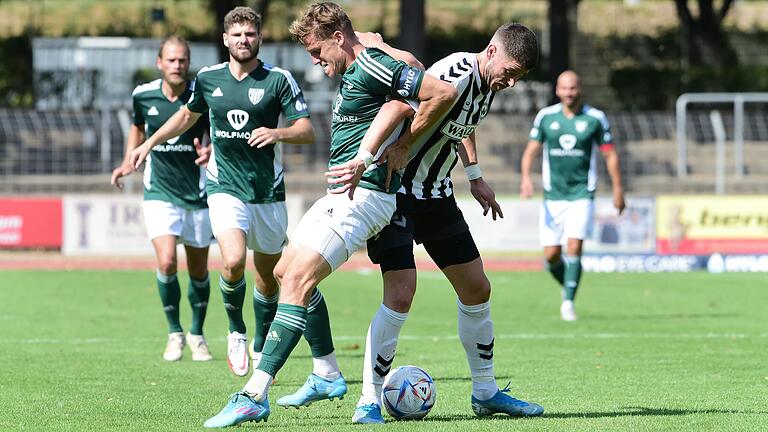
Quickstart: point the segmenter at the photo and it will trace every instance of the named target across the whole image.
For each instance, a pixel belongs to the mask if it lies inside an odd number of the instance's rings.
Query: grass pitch
[[[465,356],[457,337],[455,295],[439,273],[422,272],[414,307],[402,333],[395,365],[414,364],[425,368],[436,380],[438,396],[434,410],[421,422],[390,422],[382,428],[349,424],[360,389],[364,341],[369,321],[381,300],[379,273],[342,272],[334,275],[321,286],[329,306],[339,362],[350,386],[348,396],[341,402],[321,402],[300,410],[287,410],[274,406],[268,423],[247,423],[238,430],[358,431],[375,429],[396,431],[539,430],[555,431],[764,430],[768,427],[768,294],[763,274],[585,274],[577,302],[579,322],[565,323],[558,320],[559,293],[545,273],[491,273],[496,340],[495,357],[499,386],[511,381],[512,395],[542,404],[547,412],[538,419],[474,418],[469,402],[471,385]],[[206,363],[192,362],[188,350],[180,363],[162,361],[166,327],[151,271],[4,271],[0,275],[0,430],[143,431],[200,430],[205,419],[215,414],[246,379],[232,376],[224,362],[226,321],[218,289],[214,284],[205,331],[216,360]],[[300,387],[312,367],[307,344],[302,341],[270,392],[273,400]],[[189,326],[189,305],[182,296],[182,324]],[[249,331],[254,328],[251,308],[245,309]],[[186,293],[186,277],[179,278]]]

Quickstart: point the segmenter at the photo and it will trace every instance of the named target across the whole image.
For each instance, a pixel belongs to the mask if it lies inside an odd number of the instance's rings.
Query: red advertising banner
[[[57,198],[22,198],[0,197],[0,249],[31,248],[45,248],[60,249],[62,244],[62,201]]]

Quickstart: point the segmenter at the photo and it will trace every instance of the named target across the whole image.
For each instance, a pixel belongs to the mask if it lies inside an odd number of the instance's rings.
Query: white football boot
[[[564,321],[577,321],[577,315],[576,317],[574,302],[570,300],[564,300],[561,305],[560,310],[561,319]]]
[[[238,376],[244,376],[248,375],[250,363],[249,360],[247,338],[245,334],[235,332],[231,332],[228,337],[227,363],[234,374]]]
[[[181,360],[184,346],[185,342],[184,334],[181,332],[176,332],[168,334],[168,341],[165,350],[163,354],[163,359],[167,361],[177,361]]]
[[[210,352],[210,350],[205,339],[203,335],[193,335],[188,333],[186,336],[186,340],[189,347],[192,353],[192,361],[209,361],[213,358]]]

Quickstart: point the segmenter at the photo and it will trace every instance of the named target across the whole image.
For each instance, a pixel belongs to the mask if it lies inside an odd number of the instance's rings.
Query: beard
[[[245,63],[257,57],[259,52],[259,46],[257,45],[254,47],[250,47],[248,53],[241,53],[237,48],[237,46],[232,47],[231,45],[229,48],[229,52],[232,58],[241,63]]]

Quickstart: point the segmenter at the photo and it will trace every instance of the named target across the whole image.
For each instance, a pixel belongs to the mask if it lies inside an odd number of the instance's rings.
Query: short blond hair
[[[190,56],[190,48],[188,42],[183,38],[179,36],[173,35],[168,37],[162,41],[158,53],[158,58],[163,58],[163,51],[166,45],[179,45],[184,47],[187,55],[188,60]]]
[[[261,16],[256,11],[249,7],[240,6],[234,8],[225,15],[223,24],[225,34],[234,24],[253,24],[258,32],[260,32],[262,23]]]
[[[303,43],[308,36],[312,35],[319,40],[325,40],[330,38],[335,31],[340,31],[347,36],[354,35],[354,31],[351,21],[345,11],[338,5],[332,2],[322,2],[310,5],[302,15],[302,16],[293,22],[289,30],[296,40]]]

